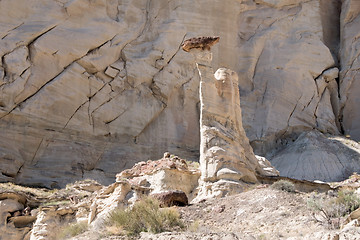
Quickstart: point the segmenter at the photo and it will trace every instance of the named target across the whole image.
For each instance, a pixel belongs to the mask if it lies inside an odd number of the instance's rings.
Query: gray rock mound
[[[328,137],[317,131],[312,131],[301,134],[294,142],[287,145],[286,147],[274,154],[270,161],[275,168],[280,171],[280,175],[292,178],[304,180],[318,180],[331,182],[344,180],[354,172],[360,171],[360,145],[356,142],[346,138],[340,137]]]

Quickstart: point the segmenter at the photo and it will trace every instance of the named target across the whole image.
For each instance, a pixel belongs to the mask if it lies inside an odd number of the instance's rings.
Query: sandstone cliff
[[[103,183],[112,183],[115,174],[139,161],[159,158],[164,152],[169,151],[189,160],[198,160],[200,143],[199,113],[199,77],[194,57],[179,50],[184,38],[201,35],[221,35],[221,44],[214,48],[212,66],[230,68],[238,73],[243,125],[255,153],[268,157],[270,161],[287,148],[303,132],[313,130],[327,134],[347,134],[354,140],[360,140],[359,121],[359,34],[360,5],[357,0],[280,0],[234,0],[198,1],[178,0],[174,1],[128,0],[0,0],[0,11],[0,177],[2,181],[13,181],[24,184],[57,187],[78,179],[93,178]],[[356,149],[353,159],[355,166],[359,166],[359,154]],[[319,152],[329,151],[320,147]],[[290,159],[297,161],[298,155]]]

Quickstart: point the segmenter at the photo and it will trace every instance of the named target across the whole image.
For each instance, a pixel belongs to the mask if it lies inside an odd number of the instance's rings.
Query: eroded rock
[[[82,179],[92,178],[109,185],[117,173],[132,166],[138,161],[160,158],[163,152],[170,151],[189,160],[197,160],[199,156],[199,76],[191,55],[181,51],[183,41],[196,35],[219,35],[225,44],[213,48],[215,58],[211,66],[225,66],[238,74],[240,91],[243,125],[256,154],[264,156],[286,138],[315,128],[324,133],[338,134],[343,130],[356,140],[358,125],[358,51],[358,4],[356,0],[338,1],[328,0],[270,0],[211,2],[200,0],[195,4],[191,1],[109,1],[101,0],[51,1],[41,0],[28,2],[25,8],[22,0],[1,0],[0,5],[0,129],[0,180],[49,187],[64,187],[67,183]],[[336,68],[341,69],[339,84],[341,100],[339,105],[336,85],[338,80],[335,75],[327,82],[325,75]],[[339,41],[341,41],[340,67],[337,60]],[[318,92],[321,79],[326,80],[325,88]],[[232,176],[234,172],[226,171],[221,175]]]
[[[318,180],[326,182],[341,181],[349,177],[354,172],[360,171],[360,146],[357,142],[341,137],[328,137],[317,131],[310,132],[301,134],[296,140],[276,153],[274,157],[270,158],[271,164],[281,173],[279,175],[302,180]]]
[[[160,204],[161,207],[181,206],[185,206],[189,204],[188,199],[185,193],[182,191],[174,190],[176,191],[169,191],[157,193],[152,194],[151,196],[158,200]]]
[[[200,201],[205,198],[214,197],[222,197],[228,194],[232,194],[243,191],[246,187],[245,183],[253,183],[257,182],[256,175],[256,171],[263,172],[256,159],[242,125],[242,119],[238,86],[238,76],[234,71],[223,68],[218,69],[214,74],[211,66],[212,54],[208,49],[199,49],[195,48],[187,49],[195,56],[196,62],[200,77],[200,130],[201,134],[200,149],[200,159],[201,179],[199,188],[199,192],[195,201]]]

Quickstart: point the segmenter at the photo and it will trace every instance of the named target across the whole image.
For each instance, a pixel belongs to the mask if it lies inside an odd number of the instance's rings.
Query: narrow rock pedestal
[[[200,116],[200,129],[201,133],[200,152],[200,160],[201,178],[199,183],[198,194],[194,201],[200,201],[207,198],[222,197],[226,195],[241,192],[248,187],[248,183],[257,183],[256,170],[261,174],[263,172],[260,167],[247,138],[242,125],[239,91],[238,90],[238,77],[235,71],[224,68],[218,69],[214,75],[211,65],[212,55],[211,51],[196,49],[191,49],[190,52],[195,56],[197,66],[200,76],[200,101],[201,105]]]

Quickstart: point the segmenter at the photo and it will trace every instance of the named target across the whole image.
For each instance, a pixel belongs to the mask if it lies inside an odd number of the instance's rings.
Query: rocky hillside
[[[12,184],[0,184],[0,219],[1,239],[26,240],[46,240],[69,239],[78,240],[119,239],[123,240],[138,239],[149,240],[153,239],[200,240],[219,239],[236,240],[240,239],[249,240],[294,239],[349,240],[358,239],[360,235],[359,223],[360,219],[360,175],[353,175],[345,181],[331,184],[323,184],[289,179],[285,181],[272,184],[253,184],[247,191],[220,199],[211,199],[194,202],[195,190],[200,173],[197,166],[175,156],[166,155],[163,159],[139,163],[132,168],[118,174],[116,182],[108,186],[103,186],[92,180],[79,181],[68,185],[64,189],[54,190],[24,187]],[[132,218],[136,219],[132,228],[115,224],[120,219],[112,217],[118,210],[132,206],[133,208],[149,195],[159,201],[161,208],[147,208],[144,204]],[[150,213],[171,212],[180,225],[176,228],[158,230],[148,227],[138,232],[139,223],[143,219],[156,228],[165,222],[164,218],[156,219]]]
[[[360,5],[358,0],[231,0],[201,1],[177,0],[173,1],[65,0],[0,0],[0,175],[1,181],[11,181],[23,184],[55,188],[80,179],[91,178],[106,184],[112,183],[115,174],[139,161],[158,158],[167,150],[189,160],[197,161],[199,157],[200,137],[199,74],[196,68],[194,56],[181,51],[181,45],[185,39],[196,36],[220,36],[220,43],[213,48],[212,68],[227,67],[238,73],[243,125],[255,153],[267,157],[283,175],[312,180],[340,180],[359,169],[359,145],[349,139],[360,141],[359,81]],[[350,139],[332,136],[346,134]]]

